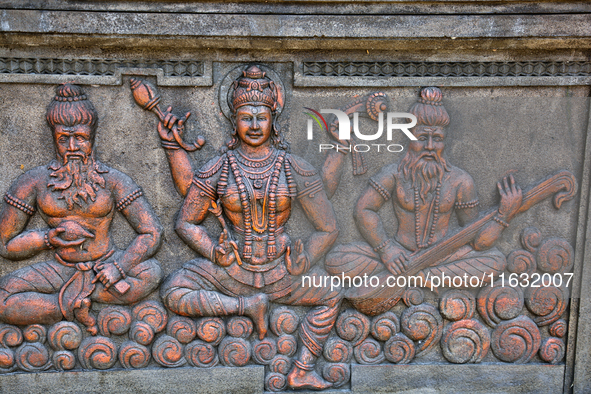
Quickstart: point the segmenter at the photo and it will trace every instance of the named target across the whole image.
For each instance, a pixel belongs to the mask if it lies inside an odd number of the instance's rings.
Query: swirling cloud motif
[[[484,321],[491,327],[496,327],[501,321],[513,319],[519,315],[523,309],[524,303],[523,291],[518,287],[505,286],[501,281],[497,281],[491,286],[486,287],[481,290],[477,297],[477,310]]]
[[[104,336],[119,335],[125,334],[129,329],[131,325],[131,314],[128,308],[120,306],[109,306],[100,311],[97,319],[100,333]]]
[[[356,361],[360,364],[370,365],[373,364],[379,364],[383,362],[385,358],[384,354],[382,351],[381,346],[379,342],[372,338],[367,338],[358,345],[354,347],[353,351]]]
[[[204,342],[200,340],[195,340],[187,345],[185,349],[185,356],[190,365],[196,367],[205,368],[209,368],[215,366],[219,363],[218,355],[216,350],[211,344]]]
[[[492,333],[491,340],[491,348],[495,356],[502,361],[516,363],[527,363],[536,353],[540,347],[541,341],[541,336],[538,328],[532,320],[525,316],[520,316],[512,320],[499,323]]]
[[[171,336],[175,338],[181,343],[186,344],[194,340],[197,335],[197,326],[194,320],[190,318],[181,316],[174,316],[168,320],[166,331],[167,335]]]
[[[223,339],[218,348],[218,354],[223,365],[235,367],[243,366],[247,364],[251,357],[251,344],[242,338],[237,338],[227,337]]]
[[[225,325],[222,319],[215,317],[205,317],[198,320],[197,325],[197,336],[202,340],[206,342],[210,343],[214,346],[218,345],[222,340],[226,334],[226,330]]]
[[[252,333],[254,329],[254,326],[251,319],[247,317],[243,316],[233,316],[228,320],[227,325],[227,334],[233,337],[242,338],[248,338]]]
[[[173,368],[184,365],[187,361],[184,357],[183,345],[176,339],[167,335],[161,335],[154,343],[152,347],[152,356],[157,363],[164,367]]]
[[[158,302],[149,300],[140,303],[133,308],[132,313],[133,320],[142,321],[150,325],[155,333],[159,333],[166,327],[167,323],[168,315],[166,310],[162,304]]]
[[[415,356],[415,346],[414,342],[405,335],[400,332],[389,339],[384,345],[384,354],[386,359],[391,362],[397,364],[406,364],[410,363]]]
[[[440,302],[440,312],[447,320],[455,321],[472,318],[474,314],[476,301],[473,295],[467,291],[459,290],[450,290],[445,293]]]
[[[271,314],[270,321],[270,328],[273,333],[278,336],[285,334],[293,334],[297,330],[299,323],[299,317],[292,310],[285,307],[279,307],[274,310]]]
[[[432,305],[425,303],[420,305],[411,307],[407,309],[402,313],[401,320],[401,331],[409,338],[419,343],[416,346],[416,357],[431,350],[439,341],[442,335],[443,324],[443,320],[440,314]]]
[[[50,327],[48,333],[49,345],[55,350],[73,350],[79,347],[82,340],[82,332],[78,325],[72,322],[62,321]]]
[[[446,326],[440,343],[444,357],[450,362],[459,364],[468,363],[480,363],[487,353],[490,347],[490,335],[486,327],[476,320],[471,319],[467,320],[460,320]]]
[[[323,367],[322,374],[324,378],[329,382],[333,384],[332,388],[337,388],[342,386],[347,383],[350,379],[350,365],[345,363],[328,363]]]
[[[151,358],[150,351],[147,347],[137,343],[133,341],[125,341],[121,346],[119,350],[119,360],[121,364],[124,368],[129,369],[133,368],[135,369],[144,368],[148,366]]]
[[[374,338],[380,341],[385,341],[389,340],[392,336],[396,335],[400,330],[400,323],[398,317],[395,313],[391,312],[386,312],[373,318],[371,323],[370,330],[371,333]]]
[[[97,369],[104,370],[113,367],[117,360],[117,346],[112,340],[106,337],[98,336],[84,338],[78,350],[78,358],[84,369]]]
[[[338,335],[343,339],[351,342],[352,346],[357,346],[369,336],[370,324],[369,318],[357,311],[350,309],[341,313],[336,322],[336,330]]]

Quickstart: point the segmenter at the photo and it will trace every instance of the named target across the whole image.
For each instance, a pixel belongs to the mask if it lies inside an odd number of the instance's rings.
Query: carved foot
[[[80,308],[75,309],[74,312],[76,319],[86,326],[87,331],[93,336],[98,334],[98,327],[96,323],[96,319],[95,318],[90,311],[91,303],[91,299],[85,298],[81,303]]]
[[[287,377],[287,383],[290,388],[295,389],[325,390],[333,385],[321,378],[315,371],[312,366],[299,367],[297,364],[304,365],[296,361],[296,364]]]
[[[267,317],[268,307],[268,298],[266,294],[260,294],[255,296],[249,297],[244,299],[244,314],[252,319],[256,329],[259,335],[259,339],[262,340],[266,336],[268,325]]]

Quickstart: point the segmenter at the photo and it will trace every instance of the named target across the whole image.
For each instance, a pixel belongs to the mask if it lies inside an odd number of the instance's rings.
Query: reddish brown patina
[[[315,372],[314,365],[335,322],[342,297],[339,290],[303,287],[299,275],[326,275],[325,271],[316,264],[334,243],[338,234],[335,215],[323,187],[321,178],[310,164],[288,152],[289,146],[276,124],[278,102],[281,97],[276,85],[258,66],[249,66],[234,82],[229,94],[233,128],[232,136],[222,153],[212,159],[200,170],[194,173],[186,151],[179,143],[185,118],[180,120],[167,110],[161,118],[158,128],[177,189],[185,198],[176,225],[179,236],[203,257],[189,262],[166,279],[161,288],[161,296],[166,306],[176,313],[186,316],[211,316],[244,315],[251,317],[261,340],[266,336],[268,323],[268,302],[315,307],[307,313],[300,328],[300,336],[304,345],[287,380],[292,388],[324,389],[331,386]],[[293,243],[285,230],[293,205],[298,200],[315,230],[306,241],[298,240]],[[212,238],[201,224],[211,212],[218,217],[223,229],[219,238]],[[137,90],[142,87],[136,82],[132,88]]]
[[[68,84],[58,86],[56,95],[47,109],[47,120],[52,131],[57,157],[50,164],[29,170],[14,183],[4,197],[4,204],[0,219],[0,255],[11,260],[25,259],[47,250],[54,252],[54,259],[20,269],[0,279],[0,318],[2,322],[19,325],[55,323],[65,318],[69,320],[79,319],[94,336],[98,330],[95,319],[90,312],[91,301],[115,304],[131,304],[143,298],[156,289],[162,277],[159,262],[150,258],[160,246],[162,229],[142,191],[128,176],[103,164],[96,159],[93,151],[98,116],[91,102],[77,85]],[[110,234],[110,227],[116,210],[121,212],[138,235],[125,250],[117,250]],[[26,230],[29,220],[38,211],[49,228]]]
[[[336,247],[327,256],[325,265],[328,272],[335,275],[350,277],[367,275],[380,277],[379,286],[350,288],[345,295],[355,307],[366,314],[375,315],[388,310],[398,302],[405,289],[386,285],[387,277],[391,275],[416,275],[421,278],[424,286],[429,286],[429,277],[445,275],[452,278],[465,275],[481,277],[500,274],[506,267],[505,255],[492,246],[514,217],[548,196],[565,189],[554,198],[558,209],[561,202],[574,196],[576,185],[573,175],[564,171],[550,178],[524,194],[511,175],[497,184],[501,199],[499,207],[479,219],[478,207],[479,203],[473,179],[467,172],[450,164],[444,154],[446,132],[445,127],[450,123],[449,115],[441,103],[442,94],[439,88],[429,87],[421,90],[419,100],[409,110],[418,120],[412,131],[417,140],[410,141],[406,154],[400,163],[394,163],[384,167],[370,179],[369,184],[358,199],[354,214],[358,229],[366,241]],[[395,238],[388,238],[378,211],[388,199],[392,202],[398,225]],[[448,237],[449,224],[454,213],[460,226],[467,226],[461,231]]]

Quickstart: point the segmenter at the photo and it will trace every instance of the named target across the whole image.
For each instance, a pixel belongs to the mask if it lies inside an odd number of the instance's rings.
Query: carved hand
[[[117,282],[122,279],[122,274],[113,262],[108,262],[94,268],[99,271],[94,279],[93,278],[93,283],[100,281],[104,286],[107,291],[111,286]]]
[[[394,245],[393,246],[393,241],[390,241],[383,250],[380,255],[382,261],[390,272],[394,274],[399,275],[406,271],[406,264],[408,260],[408,257],[404,248]]]
[[[184,124],[191,114],[189,111],[184,118],[179,120],[179,118],[172,113],[172,107],[168,107],[166,111],[163,114],[163,120],[159,122],[157,127],[160,138],[165,141],[171,142],[175,141],[174,133],[176,132],[180,137],[184,131]]]
[[[289,246],[287,247],[285,260],[287,269],[290,274],[295,276],[300,275],[308,271],[310,267],[310,261],[308,255],[304,249],[304,245],[302,241],[298,239],[295,243],[293,253],[291,253],[291,247]]]
[[[515,182],[514,178],[511,174],[509,177],[505,177],[502,182],[498,182],[497,184],[501,198],[501,202],[498,210],[498,214],[500,218],[510,222],[517,213],[522,203],[522,190]]]
[[[215,248],[214,253],[215,263],[223,267],[226,267],[232,264],[235,260],[235,256],[232,249],[238,250],[238,247],[235,241],[229,240],[229,236],[226,229],[220,234],[219,243]]]
[[[71,221],[67,221],[62,223],[57,227],[48,231],[48,240],[51,245],[57,248],[64,248],[77,246],[83,243],[88,238],[94,238],[94,234],[90,233],[77,223]]]

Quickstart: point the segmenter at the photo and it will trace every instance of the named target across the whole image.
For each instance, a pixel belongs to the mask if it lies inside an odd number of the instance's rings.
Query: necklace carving
[[[415,240],[418,249],[426,248],[433,243],[435,236],[435,232],[439,214],[440,200],[440,195],[441,183],[438,182],[436,187],[435,196],[430,205],[427,215],[427,220],[425,224],[424,233],[421,238],[421,234],[419,208],[419,191],[415,186],[414,191],[414,202],[415,224]],[[428,224],[432,214],[432,223],[427,237]],[[422,242],[425,240],[426,238],[426,242]]]

